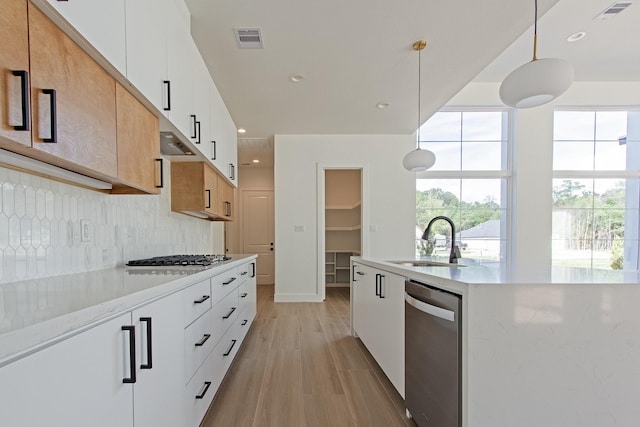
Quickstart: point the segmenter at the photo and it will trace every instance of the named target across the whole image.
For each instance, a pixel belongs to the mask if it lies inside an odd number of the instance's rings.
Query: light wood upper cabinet
[[[40,0],[35,0],[41,8],[49,7],[54,9],[106,59],[123,75],[126,75],[127,61],[125,43],[125,0]]]
[[[33,5],[29,2],[29,36],[31,71],[31,89],[34,115],[32,137],[33,147],[59,160],[51,162],[67,168],[69,163],[76,165],[74,169],[91,174],[96,172],[108,177],[117,177],[115,80]]]
[[[114,185],[114,192],[129,193],[134,189],[138,189],[146,193],[159,194],[162,183],[159,143],[159,123],[157,118],[148,110],[120,84],[116,84],[117,142],[117,156],[118,180],[128,186],[124,187]]]
[[[209,165],[202,162],[172,162],[171,167],[171,203],[172,211],[178,212],[204,219],[229,221],[233,220],[234,188],[220,176]]]
[[[2,40],[0,48],[0,137],[6,138],[15,143],[30,146],[31,142],[28,81],[29,63],[29,51],[27,5],[27,1],[0,0],[0,40]],[[23,96],[21,84],[26,84],[26,92]],[[26,128],[18,131],[15,126]]]

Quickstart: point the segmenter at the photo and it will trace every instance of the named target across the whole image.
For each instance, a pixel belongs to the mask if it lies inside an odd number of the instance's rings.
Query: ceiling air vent
[[[239,48],[246,49],[264,49],[261,28],[257,27],[251,28],[234,28],[235,37]]]
[[[606,9],[595,17],[594,20],[600,19],[607,19],[616,16],[625,10],[633,3],[628,1],[626,2],[617,2],[613,4]]]

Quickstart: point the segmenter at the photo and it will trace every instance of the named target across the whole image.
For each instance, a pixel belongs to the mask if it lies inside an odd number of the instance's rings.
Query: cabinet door
[[[238,168],[237,137],[237,129],[228,111],[225,106],[224,112],[226,118],[225,122],[227,131],[226,132],[225,144],[227,145],[226,150],[227,161],[232,167],[231,173],[229,177],[234,187],[237,187],[238,175]]]
[[[219,193],[218,189],[220,184],[218,177],[215,172],[207,165],[203,163],[202,166],[204,169],[204,181],[205,203],[204,208],[206,211],[215,215],[219,215],[220,214],[218,198],[219,198]]]
[[[376,322],[377,340],[375,346],[376,355],[372,353],[387,376],[400,394],[404,397],[404,292],[404,277],[383,271],[377,271],[379,283],[380,296],[377,301],[376,314],[377,312]]]
[[[32,139],[33,147],[59,159],[59,165],[65,167],[64,161],[80,166],[74,169],[97,173],[110,177],[117,177],[116,119],[115,104],[115,80],[83,51],[35,7],[29,4],[29,28],[33,123]],[[45,92],[46,88],[55,90],[55,111],[50,107],[53,102],[53,95]],[[57,126],[56,142],[44,142],[49,138],[53,137]]]
[[[130,384],[123,383],[123,378],[129,377],[129,334],[120,327],[131,324],[131,316],[129,312],[117,318],[15,362],[0,369],[0,399],[2,410],[0,417],[3,426],[20,427],[48,426],[83,427],[122,427],[133,426],[133,389]]]
[[[180,426],[183,418],[181,394],[184,389],[184,358],[183,302],[181,293],[176,293],[136,310],[132,312],[137,338],[137,380],[134,385],[135,427]]]
[[[47,0],[74,28],[122,74],[126,76],[125,14],[125,0],[70,0],[66,1],[56,0]]]
[[[234,195],[235,197],[234,189],[227,181],[222,178],[218,178],[218,211],[221,218],[225,220],[232,221],[234,218],[234,212],[235,206]]]
[[[197,136],[192,140],[197,148],[206,158],[210,158],[212,149],[210,142],[210,111],[209,98],[210,88],[213,83],[207,67],[194,43],[193,46],[192,60],[193,66],[192,71],[193,93],[193,113],[196,117],[197,125],[195,135]]]
[[[171,101],[168,117],[175,127],[187,137],[191,137],[194,131],[192,117],[193,112],[192,93],[192,65],[191,47],[194,43],[190,33],[190,14],[183,0],[169,0],[171,24],[167,26],[168,81],[170,81]]]
[[[29,48],[27,10],[27,0],[0,0],[0,56],[0,136],[26,146],[31,146],[28,76],[29,68]],[[21,90],[24,83],[26,91]]]
[[[220,173],[225,173],[228,164],[227,157],[228,159],[227,150],[228,144],[225,137],[226,133],[223,120],[224,112],[226,108],[214,82],[210,88],[210,131],[211,153],[209,158]]]
[[[151,194],[160,194],[159,164],[157,160],[160,156],[158,139],[159,131],[159,123],[157,118],[149,111],[120,84],[116,84],[117,142],[117,156],[118,180],[130,186]]]
[[[371,352],[370,346],[375,343],[377,313],[375,313],[375,299],[377,299],[375,285],[375,270],[367,266],[354,263],[355,268],[355,272],[351,277],[356,279],[352,283],[352,327],[357,336],[359,337]]]
[[[168,29],[171,22],[169,12],[170,0],[136,0],[126,2],[126,35],[127,79],[161,112],[168,115],[169,99],[167,37]]]

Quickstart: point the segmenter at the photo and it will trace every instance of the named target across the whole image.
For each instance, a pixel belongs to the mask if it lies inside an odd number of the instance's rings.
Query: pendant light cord
[[[420,144],[421,112],[421,58],[421,50],[418,50],[419,57],[418,76],[418,118],[417,141],[417,149],[420,149]]]
[[[534,0],[535,7],[534,8],[535,12],[534,31],[534,35],[533,56],[533,61],[537,60],[537,54],[536,56],[537,46],[537,30],[538,10],[538,1]]]

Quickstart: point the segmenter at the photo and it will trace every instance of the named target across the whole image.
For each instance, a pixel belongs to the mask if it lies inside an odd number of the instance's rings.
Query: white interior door
[[[274,284],[274,214],[273,191],[253,190],[247,190],[242,192],[243,253],[247,254],[254,253],[258,255],[256,266],[257,284],[259,285]]]

